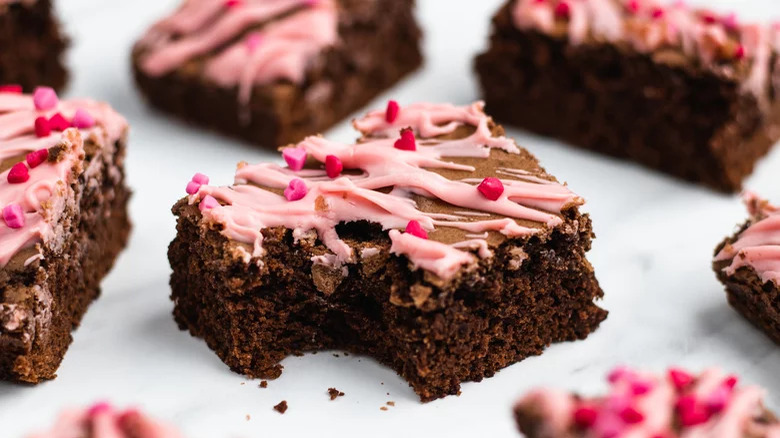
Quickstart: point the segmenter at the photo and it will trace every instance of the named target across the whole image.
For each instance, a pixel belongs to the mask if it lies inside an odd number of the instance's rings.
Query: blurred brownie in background
[[[63,57],[68,44],[67,38],[63,36],[54,14],[51,0],[0,0],[0,89],[12,90],[21,89],[30,93],[35,86],[44,85],[52,87],[56,90],[61,90],[67,82],[68,75],[63,63]]]
[[[490,49],[475,60],[488,109],[500,121],[617,157],[629,159],[686,180],[726,192],[737,192],[758,161],[780,137],[780,64],[778,58],[780,31],[777,26],[744,24],[733,15],[693,9],[678,1],[665,7],[659,2],[640,0],[511,0],[494,16]]]
[[[176,12],[154,25],[135,46],[133,60],[136,79],[140,88],[152,105],[200,125],[270,148],[298,141],[309,135],[324,131],[357,110],[421,65],[420,31],[413,15],[414,0],[216,0],[209,2],[186,0]]]

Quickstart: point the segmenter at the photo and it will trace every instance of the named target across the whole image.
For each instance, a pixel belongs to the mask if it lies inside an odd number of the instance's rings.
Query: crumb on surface
[[[382,406],[381,405],[380,410],[385,411],[389,410],[388,409],[386,406]]]
[[[260,388],[267,388],[268,386],[268,382],[266,380],[262,380],[259,385]]]
[[[288,407],[286,400],[282,400],[279,404],[276,405],[272,408],[281,414],[283,414],[287,411]]]
[[[250,421],[251,419],[251,418],[250,414],[246,414],[246,421]]]
[[[388,401],[387,404],[389,406],[395,406],[395,402],[393,401]]]
[[[341,357],[340,356],[339,354],[334,353],[333,356],[337,358]]]
[[[345,357],[350,355],[349,354],[348,352],[347,352],[343,352],[343,354]]]
[[[328,388],[328,392],[331,401],[334,400],[339,397],[343,397],[346,393],[342,392],[335,388]]]

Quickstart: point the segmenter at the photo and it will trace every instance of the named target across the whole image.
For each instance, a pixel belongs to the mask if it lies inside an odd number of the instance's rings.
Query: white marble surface
[[[90,96],[111,102],[133,124],[128,165],[129,182],[135,192],[131,207],[135,227],[129,246],[104,284],[103,297],[91,307],[54,381],[31,388],[0,383],[0,437],[15,438],[49,424],[62,407],[107,399],[122,405],[137,405],[181,427],[191,438],[310,436],[374,436],[516,437],[509,410],[515,397],[536,385],[554,385],[587,391],[599,390],[603,373],[618,363],[657,369],[676,363],[696,368],[719,365],[771,390],[769,405],[780,410],[780,350],[740,318],[726,304],[724,293],[709,267],[713,247],[746,216],[737,197],[724,196],[666,178],[633,165],[604,158],[514,130],[508,131],[542,160],[543,165],[587,199],[597,235],[590,257],[607,296],[602,304],[612,312],[608,319],[587,341],[551,347],[544,355],[519,363],[478,384],[464,384],[462,395],[423,405],[393,372],[364,357],[335,357],[328,353],[286,359],[284,375],[264,389],[231,371],[200,341],[178,330],[171,317],[166,249],[174,234],[174,220],[169,210],[195,170],[205,172],[216,182],[230,183],[235,162],[278,158],[274,155],[185,125],[149,110],[135,91],[129,74],[128,55],[132,42],[152,20],[172,8],[178,0],[60,0],[60,11],[74,42],[69,61],[74,73],[69,96]],[[501,0],[420,0],[419,16],[426,29],[427,67],[374,103],[380,107],[390,95],[404,103],[421,100],[467,103],[479,97],[470,63],[487,39],[489,17]],[[776,150],[759,167],[747,186],[780,201],[780,150]],[[780,17],[778,0],[723,0],[708,2],[719,8],[732,8],[751,18]],[[345,122],[328,134],[345,141],[355,137]],[[334,386],[348,395],[334,402],[329,401],[325,390]],[[285,398],[291,407],[285,416],[277,414],[271,407]],[[387,411],[378,410],[389,399],[397,403]]]

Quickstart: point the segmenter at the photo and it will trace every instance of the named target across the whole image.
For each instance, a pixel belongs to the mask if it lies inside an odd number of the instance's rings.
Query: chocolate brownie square
[[[495,14],[490,48],[475,61],[489,112],[502,122],[567,141],[575,145],[620,158],[629,159],[674,176],[724,192],[737,192],[758,161],[780,137],[780,27],[742,23],[733,15],[692,8],[679,1],[665,7],[648,0],[511,0]]]
[[[420,32],[413,15],[414,0],[216,0],[209,2],[185,0],[175,13],[154,25],[137,44],[133,53],[133,64],[138,85],[152,105],[202,126],[270,148],[298,141],[309,135],[324,131],[365,105],[421,65]]]
[[[71,331],[77,327],[89,304],[98,296],[100,281],[106,275],[128,238],[129,225],[126,207],[130,191],[125,187],[123,166],[127,125],[124,119],[106,104],[89,100],[59,101],[52,88],[38,88],[33,95],[0,92],[0,184],[0,340],[0,380],[36,383],[53,378],[72,339]]]
[[[678,368],[672,368],[664,375],[638,372],[627,368],[618,368],[609,374],[609,392],[603,396],[585,397],[560,390],[542,389],[533,391],[518,402],[514,409],[515,417],[520,430],[527,438],[630,437],[689,437],[772,438],[780,435],[780,422],[763,404],[764,390],[758,386],[741,386],[737,377],[715,369],[709,369],[697,375]]]
[[[63,63],[64,53],[68,45],[68,39],[64,37],[54,14],[51,0],[0,0],[0,89],[15,89],[19,87],[28,92],[32,91],[35,86],[44,85],[60,90],[66,85],[68,75]]]
[[[209,186],[207,177],[197,173],[187,185],[188,196],[174,206],[178,234],[169,247],[174,315],[181,328],[203,339],[231,369],[251,377],[272,378],[281,375],[280,361],[289,355],[320,349],[334,349],[369,355],[400,373],[424,402],[459,392],[461,381],[479,381],[524,358],[542,353],[550,343],[585,339],[608,315],[593,302],[603,295],[586,255],[593,235],[589,217],[578,209],[584,201],[546,172],[529,152],[517,146],[483,111],[482,103],[461,107],[442,104],[418,104],[402,107],[391,101],[386,111],[373,112],[353,123],[363,136],[356,144],[341,144],[316,135],[282,151],[288,166],[240,163],[233,187]]]
[[[745,200],[751,217],[741,226],[736,234],[724,240],[716,249],[713,267],[718,278],[726,287],[729,303],[750,322],[763,331],[776,343],[780,343],[780,209],[752,193],[746,193]]]

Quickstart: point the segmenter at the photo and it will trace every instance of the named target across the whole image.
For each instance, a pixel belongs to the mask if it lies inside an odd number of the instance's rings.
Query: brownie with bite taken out
[[[273,378],[281,375],[280,361],[289,355],[329,348],[369,355],[400,373],[424,402],[459,392],[462,381],[479,381],[520,360],[540,353],[552,343],[585,339],[608,315],[594,302],[603,295],[586,255],[593,236],[590,218],[579,210],[584,201],[543,169],[532,154],[516,145],[484,112],[482,102],[464,106],[422,103],[402,107],[391,101],[386,111],[375,111],[353,122],[362,137],[355,144],[343,144],[315,135],[282,150],[287,166],[240,163],[233,186],[211,185],[206,175],[196,174],[186,186],[187,196],[172,208],[178,218],[177,235],[169,248],[174,315],[181,328],[204,340],[232,370],[252,377]]]

